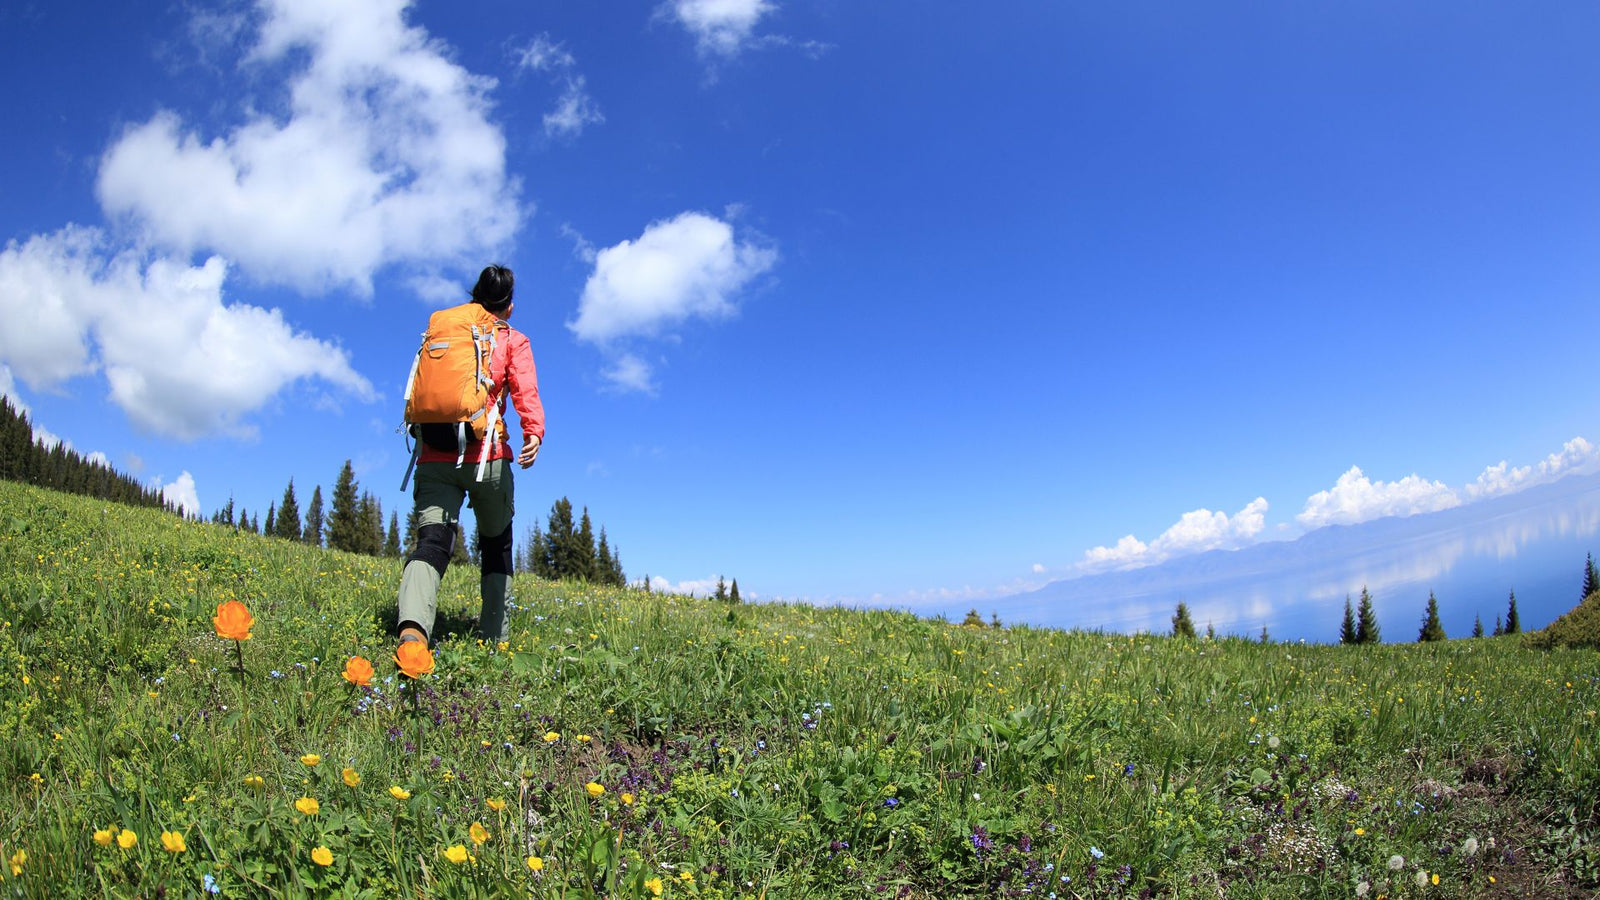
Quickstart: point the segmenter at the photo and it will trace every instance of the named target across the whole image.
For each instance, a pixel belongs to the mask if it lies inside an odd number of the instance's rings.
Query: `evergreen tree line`
[[[1369,591],[1364,585],[1357,607],[1352,607],[1351,598],[1347,595],[1339,635],[1339,643],[1353,645],[1381,643],[1381,633]],[[1431,590],[1417,637],[1418,642],[1444,641],[1448,638],[1439,616],[1438,601]],[[1509,594],[1508,608],[1503,617],[1497,615],[1491,636],[1518,634],[1522,632],[1515,593],[1513,589]],[[1600,592],[1600,573],[1590,552],[1586,557],[1579,603]],[[1173,636],[1192,639],[1198,637],[1186,603],[1179,601],[1172,619]],[[1481,616],[1476,616],[1471,638],[1485,637],[1485,632]],[[984,624],[975,610],[971,610],[963,624]],[[1207,638],[1215,639],[1215,631],[1208,625]],[[1270,638],[1264,626],[1261,638],[1264,642]]]
[[[130,505],[162,508],[174,512],[180,511],[164,499],[160,491],[149,487],[101,462],[88,459],[59,441],[52,448],[34,437],[33,428],[26,414],[16,409],[8,398],[0,397],[0,479],[26,483],[62,492],[77,494]]]
[[[588,510],[584,507],[578,520],[574,523],[573,508],[569,499],[565,495],[552,505],[546,524],[542,529],[537,522],[528,529],[520,551],[515,554],[515,571],[553,580],[574,580],[605,585],[624,586],[626,581],[619,552],[610,542],[604,528],[600,528],[597,539]]]

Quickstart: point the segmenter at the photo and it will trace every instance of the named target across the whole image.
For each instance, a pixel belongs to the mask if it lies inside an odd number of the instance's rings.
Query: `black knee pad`
[[[445,573],[451,558],[455,536],[455,528],[444,524],[430,524],[419,527],[415,546],[407,561],[421,560],[432,566],[442,577]]]
[[[513,574],[513,552],[512,529],[509,524],[501,535],[486,538],[480,534],[479,546],[482,574]]]

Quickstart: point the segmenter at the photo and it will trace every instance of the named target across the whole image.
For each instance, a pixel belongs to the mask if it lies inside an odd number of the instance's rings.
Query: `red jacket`
[[[531,435],[544,439],[544,413],[538,390],[535,365],[528,338],[518,330],[508,327],[504,339],[497,343],[490,358],[489,371],[495,386],[492,395],[497,402],[503,420],[508,396],[517,413],[524,437]],[[422,443],[417,462],[457,462],[458,454],[453,451],[439,451]],[[515,459],[518,451],[513,449],[507,440],[495,440],[487,459]],[[474,464],[480,459],[481,442],[471,442],[465,450],[464,464]],[[499,433],[507,436],[509,428],[503,426]]]

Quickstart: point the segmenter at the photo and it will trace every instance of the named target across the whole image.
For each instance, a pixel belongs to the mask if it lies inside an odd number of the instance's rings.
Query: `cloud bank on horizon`
[[[1338,477],[1333,487],[1309,496],[1293,525],[1274,539],[1294,538],[1327,525],[1352,525],[1385,517],[1406,516],[1438,511],[1552,482],[1566,475],[1600,470],[1600,449],[1580,436],[1565,443],[1562,449],[1533,465],[1511,467],[1506,460],[1488,467],[1471,483],[1456,488],[1412,474],[1395,481],[1372,480],[1356,465]],[[1090,548],[1073,568],[1073,575],[1087,575],[1153,566],[1177,557],[1210,551],[1239,549],[1262,540],[1268,501],[1259,496],[1233,515],[1201,508],[1185,513],[1176,523],[1148,544],[1130,533],[1113,545]]]

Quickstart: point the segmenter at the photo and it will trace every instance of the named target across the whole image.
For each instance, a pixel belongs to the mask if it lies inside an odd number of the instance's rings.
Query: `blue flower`
[[[899,800],[894,797],[889,797],[884,800],[883,805],[886,807],[892,808],[899,805]]]
[[[1133,776],[1135,769],[1135,765],[1130,762],[1123,767],[1123,774],[1126,776]]]
[[[1089,851],[1092,857],[1097,860],[1102,859],[1105,854],[1097,847],[1091,846]]]
[[[203,888],[207,893],[216,894],[220,893],[220,887],[217,883],[213,875],[207,873],[203,875]]]

